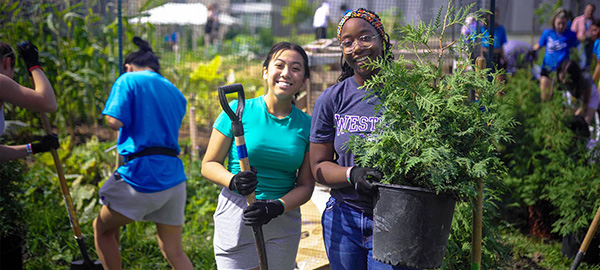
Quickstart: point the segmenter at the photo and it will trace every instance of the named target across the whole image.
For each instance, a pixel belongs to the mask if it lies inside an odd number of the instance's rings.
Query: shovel
[[[98,260],[92,261],[88,254],[84,239],[74,210],[70,194],[59,157],[56,149],[50,149],[50,152],[53,157],[56,170],[59,180],[62,194],[64,199],[70,222],[80,251],[82,255],[82,260],[79,260],[71,262],[71,270],[100,270],[104,269],[100,261]],[[51,135],[52,133],[51,126],[46,113],[42,112],[41,117],[44,129],[46,134]],[[30,79],[33,85],[35,83],[30,75]]]
[[[237,149],[240,166],[240,170],[251,170],[249,163],[246,145],[245,146],[244,132],[241,119],[245,103],[245,98],[242,84],[233,84],[219,87],[218,90],[219,98],[221,106],[232,122],[232,129]],[[264,238],[262,228],[261,226],[252,226],[253,233],[259,260],[259,265],[261,270],[268,270],[267,257]],[[238,104],[235,114],[227,102],[226,94],[238,92]],[[254,203],[256,200],[254,192],[246,196],[248,205]]]
[[[55,148],[50,150],[53,158],[60,184],[61,190],[65,203],[72,228],[80,251],[82,255],[83,260],[79,260],[71,262],[71,270],[81,270],[96,269],[100,270],[104,269],[100,261],[92,261],[88,254],[84,239],[73,207],[72,202],[66,181],[58,154]],[[48,118],[42,111],[41,116],[45,132],[50,135],[52,134]]]
[[[570,270],[576,270],[581,262],[598,227],[600,220],[600,208],[598,208],[598,209],[593,220],[591,225],[590,226],[575,258],[571,266]]]

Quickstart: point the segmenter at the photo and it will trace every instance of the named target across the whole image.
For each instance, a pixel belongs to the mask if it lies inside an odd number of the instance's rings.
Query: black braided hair
[[[390,63],[394,61],[394,56],[392,50],[392,46],[389,35],[385,32],[385,36],[382,36],[383,50],[383,56],[386,57],[386,62]],[[348,78],[353,76],[354,72],[353,68],[348,65],[344,60],[344,56],[342,52],[340,62],[342,69],[342,73],[338,78],[338,82],[341,82]],[[379,16],[374,12],[369,10],[363,9],[366,11],[371,13],[375,15],[378,20]]]
[[[124,64],[133,64],[139,67],[148,67],[160,74],[160,66],[158,58],[153,52],[148,42],[144,40],[139,37],[135,36],[132,40],[134,44],[138,46],[139,50],[131,53],[125,58]]]

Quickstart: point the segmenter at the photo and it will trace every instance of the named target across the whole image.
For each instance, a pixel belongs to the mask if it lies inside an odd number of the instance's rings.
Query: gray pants
[[[251,227],[244,225],[242,218],[244,209],[247,203],[245,197],[231,191],[224,187],[219,195],[217,208],[214,215],[215,230],[213,243],[217,266],[219,270],[240,269],[251,269],[259,266],[258,258]],[[295,266],[295,261],[301,234],[301,220],[300,207],[287,212],[262,226],[264,235],[268,264],[270,269],[292,270]]]

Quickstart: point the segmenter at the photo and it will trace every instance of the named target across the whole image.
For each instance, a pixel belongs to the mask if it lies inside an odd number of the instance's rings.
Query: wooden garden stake
[[[191,161],[196,161],[198,158],[198,153],[197,134],[196,117],[196,110],[195,106],[191,106],[190,109],[190,115],[189,119],[190,123],[189,125],[191,141],[191,148],[192,148],[190,152],[191,154]]]
[[[479,178],[477,181],[477,194],[474,200],[473,215],[472,223],[473,228],[472,235],[472,244],[471,259],[472,263],[471,270],[477,270],[481,269],[481,261],[482,239],[482,222],[483,188],[483,179]],[[486,63],[485,58],[480,56],[476,60],[476,70],[480,70],[485,68]]]

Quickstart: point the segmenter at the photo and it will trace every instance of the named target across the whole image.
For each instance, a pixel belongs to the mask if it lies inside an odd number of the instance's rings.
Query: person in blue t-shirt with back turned
[[[124,157],[126,163],[118,168],[115,172],[104,184],[99,191],[100,203],[103,205],[98,216],[94,221],[94,237],[97,253],[105,269],[121,269],[121,256],[118,243],[119,228],[135,221],[151,221],[156,223],[158,241],[162,253],[174,269],[193,269],[191,262],[182,249],[181,238],[186,198],[186,177],[182,161],[177,156],[180,151],[178,143],[179,130],[186,111],[187,100],[177,88],[160,74],[160,63],[147,42],[134,36],[133,41],[140,49],[128,55],[124,62],[126,73],[119,77],[114,84],[103,111],[109,126],[115,130],[119,130],[117,145],[118,153]]]
[[[562,61],[569,60],[570,48],[576,48],[579,43],[577,39],[576,34],[567,28],[567,22],[568,16],[566,10],[559,8],[553,15],[551,21],[552,29],[546,29],[542,34],[537,44],[532,47],[535,52],[545,45],[546,49],[543,61],[540,81],[541,95],[542,102],[548,100],[552,97],[553,90],[552,87],[552,82],[550,78],[550,74],[556,71],[559,65]]]

